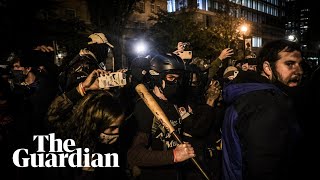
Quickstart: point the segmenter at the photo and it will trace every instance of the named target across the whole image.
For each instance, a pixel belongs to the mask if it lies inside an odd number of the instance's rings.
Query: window
[[[266,10],[268,14],[271,14],[271,7],[270,6],[266,6]]]
[[[253,4],[252,8],[256,10],[257,10],[257,1],[253,0]]]
[[[156,11],[159,12],[161,11],[160,5],[157,5]]]
[[[246,18],[250,21],[253,21],[252,14],[253,13],[249,11],[248,13],[248,17]]]
[[[203,9],[202,0],[197,0],[197,8],[199,9]]]
[[[214,9],[217,9],[215,10],[219,9],[219,4],[216,2],[214,2]]]
[[[257,15],[258,14],[254,13],[252,15],[252,20],[253,22],[257,22]]]
[[[137,8],[138,9],[140,13],[144,13],[145,11],[145,5],[144,1],[140,1],[139,3],[138,1]]]
[[[252,0],[248,0],[248,7],[251,8],[252,8]]]
[[[187,0],[178,0],[178,5],[177,5],[179,10],[184,7],[187,7],[188,3],[187,5]]]
[[[197,8],[200,9],[204,10],[208,10],[208,0],[197,0]]]
[[[175,12],[176,10],[175,0],[167,0],[167,11],[170,12]]]
[[[155,13],[155,5],[153,4],[151,4],[151,13]]]
[[[266,4],[263,3],[263,8],[262,6],[263,10],[262,12],[267,13],[267,8]]]
[[[252,47],[261,47],[262,45],[262,38],[261,37],[257,37],[253,36],[252,39]]]
[[[246,20],[247,18],[247,11],[246,10],[242,10],[242,18],[243,16]]]
[[[260,2],[258,2],[258,11],[263,11],[263,4]]]

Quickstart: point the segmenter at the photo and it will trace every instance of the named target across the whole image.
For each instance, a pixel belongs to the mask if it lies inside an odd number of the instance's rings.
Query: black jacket
[[[301,132],[297,122],[292,104],[288,96],[278,88],[268,82],[266,78],[257,74],[249,72],[242,72],[235,80],[225,87],[223,94],[224,99],[228,106],[226,112],[222,130],[223,152],[223,179],[247,179],[252,180],[257,179],[261,180],[266,179],[278,180],[294,178],[294,173],[292,166],[297,155],[295,151],[299,141]]]

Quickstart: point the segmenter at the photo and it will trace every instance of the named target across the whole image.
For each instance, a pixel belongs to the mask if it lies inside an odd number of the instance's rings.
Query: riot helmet
[[[166,54],[159,54],[153,57],[150,61],[150,68],[149,72],[152,77],[155,87],[156,85],[169,101],[176,103],[181,99],[179,95],[182,95],[183,87],[183,80],[186,67],[182,59],[178,56],[173,54],[168,53]],[[163,81],[165,82],[163,86]]]
[[[178,56],[174,54],[166,53],[168,54],[159,54],[153,57],[150,61],[150,69],[155,71],[158,73],[178,73],[183,71],[187,68],[186,67],[182,59]]]

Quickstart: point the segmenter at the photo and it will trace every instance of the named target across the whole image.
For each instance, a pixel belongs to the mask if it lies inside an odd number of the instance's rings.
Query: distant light
[[[248,27],[246,25],[242,25],[240,29],[243,33],[246,33],[248,29]]]
[[[293,35],[289,35],[288,38],[289,41],[294,41],[295,40],[295,36]]]
[[[138,41],[140,42],[136,42],[138,43],[133,46],[135,46],[134,49],[135,47],[135,52],[138,54],[142,54],[146,53],[147,49],[147,44],[143,41]]]
[[[58,53],[57,56],[58,58],[62,58],[63,57],[62,53]]]

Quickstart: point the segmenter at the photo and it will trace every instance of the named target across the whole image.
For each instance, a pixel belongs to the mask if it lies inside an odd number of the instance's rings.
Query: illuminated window
[[[257,10],[257,1],[253,0],[253,4],[252,8],[256,10]]]
[[[199,9],[206,10],[210,9],[208,7],[208,0],[197,0],[197,8]]]
[[[170,12],[175,12],[176,11],[176,7],[175,0],[167,0],[167,11]]]
[[[262,45],[262,38],[261,37],[257,37],[253,36],[252,39],[252,47],[261,47]]]
[[[252,8],[252,0],[248,0],[248,7],[251,8]]]

